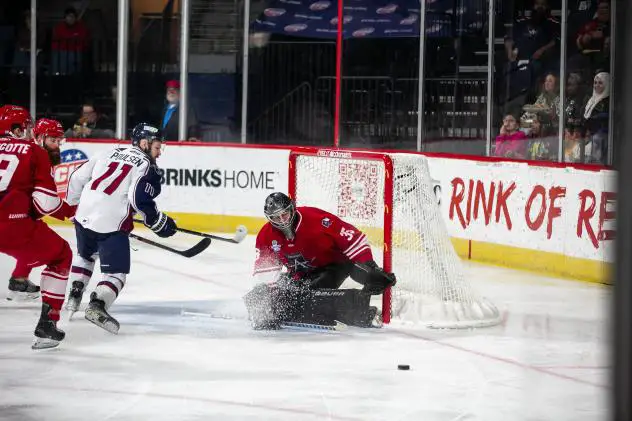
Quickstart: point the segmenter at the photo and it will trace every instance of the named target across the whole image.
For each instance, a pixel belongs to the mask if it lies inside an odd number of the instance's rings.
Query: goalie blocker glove
[[[174,220],[171,217],[161,212],[158,215],[157,221],[152,225],[149,228],[160,237],[164,238],[173,236],[177,231],[177,226]]]
[[[360,282],[364,285],[363,290],[365,292],[372,295],[378,295],[383,293],[388,287],[393,287],[396,283],[396,276],[392,273],[386,272],[381,268],[372,260],[364,263],[355,263],[355,265],[359,270],[360,274],[358,275]]]

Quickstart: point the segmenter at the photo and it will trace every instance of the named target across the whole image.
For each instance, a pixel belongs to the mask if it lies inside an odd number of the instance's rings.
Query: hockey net
[[[305,149],[292,152],[290,156],[289,192],[299,206],[315,206],[335,214],[362,230],[369,238],[376,262],[397,275],[397,285],[383,295],[383,317],[386,324],[392,319],[406,323],[437,328],[464,328],[490,326],[499,323],[500,317],[497,308],[486,299],[478,295],[466,277],[461,261],[454,249],[441,216],[438,202],[431,185],[427,161],[422,155],[400,153],[390,154],[320,149]]]

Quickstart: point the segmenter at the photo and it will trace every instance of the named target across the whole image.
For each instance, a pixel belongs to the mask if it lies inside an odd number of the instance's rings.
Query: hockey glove
[[[177,225],[173,219],[167,215],[161,212],[159,213],[157,222],[150,227],[151,230],[159,236],[164,238],[172,236],[176,233],[177,229]]]
[[[370,261],[365,263],[356,263],[355,266],[362,272],[366,274],[364,277],[364,286],[362,290],[367,293],[373,295],[377,295],[382,294],[387,287],[395,286],[396,282],[395,274],[386,272],[373,261]]]

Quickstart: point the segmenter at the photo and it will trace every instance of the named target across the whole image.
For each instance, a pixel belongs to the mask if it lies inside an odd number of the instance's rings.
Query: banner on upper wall
[[[274,191],[279,190],[286,191],[288,183],[288,150],[191,146],[167,146],[165,152],[159,159],[159,166],[162,172],[162,192],[156,201],[162,210],[171,212],[258,217],[263,218],[262,211],[265,197]],[[64,196],[70,174],[79,166],[96,153],[116,147],[117,143],[66,142],[62,148],[62,162],[55,170],[55,177],[59,192]]]
[[[343,7],[344,11],[343,24],[343,39],[361,38],[378,38],[419,37],[420,11],[420,0],[345,0]],[[267,32],[300,37],[335,39],[337,35],[338,13],[338,0],[271,0],[261,14],[251,25],[252,32]],[[425,32],[427,37],[452,37],[462,33],[482,30],[486,11],[486,4],[477,0],[426,0]]]
[[[429,170],[435,186],[435,193],[439,194],[441,211],[451,236],[461,238],[561,254],[568,256],[599,261],[612,262],[614,258],[616,191],[616,172],[607,170],[597,171],[578,170],[570,167],[546,167],[510,162],[491,162],[429,157]]]

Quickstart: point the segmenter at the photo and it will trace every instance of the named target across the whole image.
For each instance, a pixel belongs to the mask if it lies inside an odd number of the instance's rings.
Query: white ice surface
[[[610,290],[601,286],[552,279],[506,269],[468,264],[467,269],[476,287],[498,305],[505,317],[504,325],[473,331],[425,331],[393,327],[376,330],[351,329],[340,333],[293,331],[253,332],[244,320],[240,298],[253,284],[250,274],[254,253],[252,236],[239,245],[214,242],[206,252],[190,260],[134,242],[132,272],[123,291],[110,311],[122,323],[118,337],[110,334],[85,321],[80,311],[73,320],[60,322],[68,337],[56,350],[31,351],[32,332],[38,318],[39,303],[18,304],[5,301],[6,287],[0,288],[0,420],[72,421],[99,420],[270,420],[395,421],[536,420],[575,421],[602,420],[607,416],[608,374],[607,319]],[[193,317],[182,312],[231,314],[237,319],[225,320]],[[0,255],[0,267],[8,280],[13,260]],[[62,234],[74,244],[72,230],[61,228]],[[179,234],[169,242],[184,244],[187,240]],[[410,364],[411,371],[397,371],[397,364]]]

